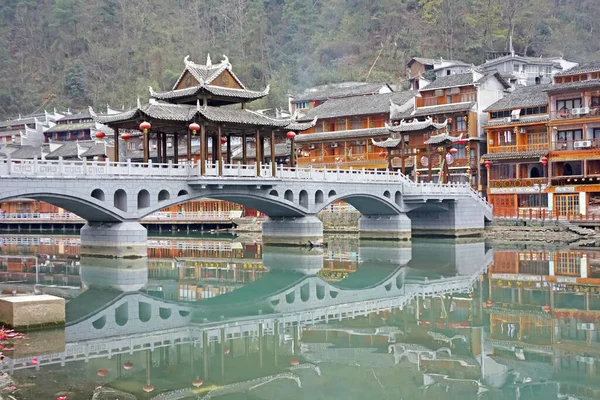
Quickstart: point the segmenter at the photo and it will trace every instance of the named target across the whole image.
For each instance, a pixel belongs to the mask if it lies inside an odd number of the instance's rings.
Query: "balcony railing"
[[[501,178],[497,179],[493,178],[490,179],[489,188],[502,188],[537,187],[539,191],[539,185],[542,185],[541,191],[543,192],[545,188],[544,186],[547,182],[547,178],[543,178]]]
[[[315,166],[320,165],[333,165],[356,164],[364,163],[368,161],[378,161],[387,166],[387,157],[382,157],[376,153],[360,153],[358,154],[346,155],[342,154],[338,155],[316,156],[311,156],[298,158],[297,162],[299,166],[302,165],[306,166],[311,165]]]
[[[488,153],[511,153],[531,151],[544,151],[549,150],[549,142],[532,144],[516,145],[504,145],[500,146],[488,147]]]
[[[568,140],[560,140],[552,142],[552,151],[580,150],[600,149],[600,138],[590,139]]]
[[[584,107],[569,109],[564,109],[556,111],[552,111],[550,114],[551,120],[564,120],[583,119],[591,117],[595,117],[600,116],[600,107],[595,106],[593,107]]]

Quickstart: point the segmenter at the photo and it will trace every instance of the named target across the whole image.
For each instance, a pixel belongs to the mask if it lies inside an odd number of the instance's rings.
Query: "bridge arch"
[[[127,210],[127,193],[122,189],[118,189],[114,194],[114,206],[120,210],[126,212]]]
[[[393,203],[388,199],[384,197],[369,193],[364,193],[362,194],[355,194],[343,195],[331,197],[321,204],[316,205],[318,212],[333,203],[339,201],[344,201],[351,205],[363,215],[399,215],[403,213],[399,205]]]

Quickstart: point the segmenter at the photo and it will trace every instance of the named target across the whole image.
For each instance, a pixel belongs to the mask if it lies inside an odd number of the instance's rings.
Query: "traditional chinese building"
[[[414,92],[410,91],[344,97],[331,99],[316,107],[311,109],[299,120],[307,122],[317,118],[318,122],[311,128],[303,132],[296,138],[296,142],[300,149],[298,156],[298,166],[306,166],[336,168],[377,168],[384,169],[388,167],[389,163],[385,156],[380,154],[382,150],[373,145],[371,139],[389,137],[389,130],[386,125],[390,118],[390,107],[393,102],[406,111],[412,110]]]
[[[494,215],[499,216],[527,216],[531,212],[537,214],[548,207],[546,191],[547,183],[546,165],[548,161],[549,143],[547,126],[549,118],[547,90],[551,85],[534,85],[520,87],[484,110],[488,113],[488,121],[485,127],[487,134],[487,153],[482,156],[488,175],[488,185],[487,190],[488,200],[494,207]]]
[[[595,213],[595,207],[600,201],[600,63],[596,62],[583,65],[555,75],[553,85],[546,90],[549,96],[550,116],[549,124],[551,144],[548,172],[550,182],[548,204],[549,209],[559,216],[584,215],[588,213],[588,203],[590,207],[590,213]]]
[[[471,68],[470,64],[461,61],[453,60],[445,60],[442,58],[437,59],[418,57],[414,57],[407,63],[408,71],[408,79],[413,90],[418,90],[422,89],[439,77],[469,72]]]
[[[264,149],[265,138],[269,142],[271,151],[271,169],[275,170],[275,143],[284,140],[288,131],[302,131],[314,126],[315,121],[300,123],[290,119],[274,119],[246,109],[247,103],[265,96],[270,92],[268,87],[260,91],[249,90],[232,71],[232,66],[226,56],[220,63],[213,64],[209,55],[204,65],[193,63],[187,56],[184,60],[184,69],[170,91],[157,92],[150,88],[150,101],[147,105],[138,104],[136,108],[114,115],[101,115],[92,114],[96,120],[113,128],[117,137],[120,131],[140,130],[143,134],[144,163],[150,159],[150,135],[156,139],[158,162],[166,162],[168,158],[166,141],[170,140],[175,153],[173,157],[174,163],[179,160],[178,150],[180,142],[186,144],[186,160],[192,160],[192,136],[199,135],[200,153],[199,161],[202,175],[206,172],[207,163],[212,163],[221,174],[224,164],[230,164],[232,155],[231,146],[233,140],[242,141],[242,162],[246,165],[247,138],[254,138],[257,150]],[[266,155],[259,151],[256,163],[256,173],[259,174]],[[221,151],[221,145],[226,145],[225,155]],[[212,150],[210,160],[208,150],[209,146]],[[290,162],[294,166],[294,156]]]

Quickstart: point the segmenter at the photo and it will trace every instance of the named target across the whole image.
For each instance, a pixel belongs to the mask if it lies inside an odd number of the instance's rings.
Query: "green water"
[[[49,331],[26,332],[26,338],[4,343],[0,392],[1,398],[30,399],[143,399],[212,398],[235,399],[472,399],[598,398],[600,394],[596,365],[600,358],[600,339],[595,331],[600,313],[595,249],[533,248],[516,245],[493,247],[478,239],[458,240],[415,239],[412,243],[389,243],[330,238],[326,249],[302,249],[269,247],[230,238],[150,238],[148,259],[120,261],[80,258],[78,237],[0,237],[0,288],[5,293],[48,293],[66,298],[66,327]]]

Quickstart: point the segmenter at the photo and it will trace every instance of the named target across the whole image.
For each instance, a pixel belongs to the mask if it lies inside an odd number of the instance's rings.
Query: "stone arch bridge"
[[[354,206],[362,215],[359,225],[361,237],[381,239],[409,239],[412,232],[454,236],[473,235],[481,232],[486,220],[492,220],[492,207],[466,184],[429,184],[412,182],[400,173],[385,171],[308,169],[279,167],[274,174],[270,166],[259,168],[252,165],[216,165],[208,163],[202,176],[198,164],[147,164],[76,161],[14,160],[0,160],[0,201],[17,198],[29,198],[51,203],[76,214],[88,221],[82,230],[82,240],[94,238],[101,243],[107,235],[122,242],[135,242],[146,232],[136,221],[163,208],[198,199],[209,198],[230,201],[261,211],[270,218],[263,225],[263,240],[267,243],[301,244],[320,240],[322,236],[322,225],[315,215],[333,202],[342,200]]]

